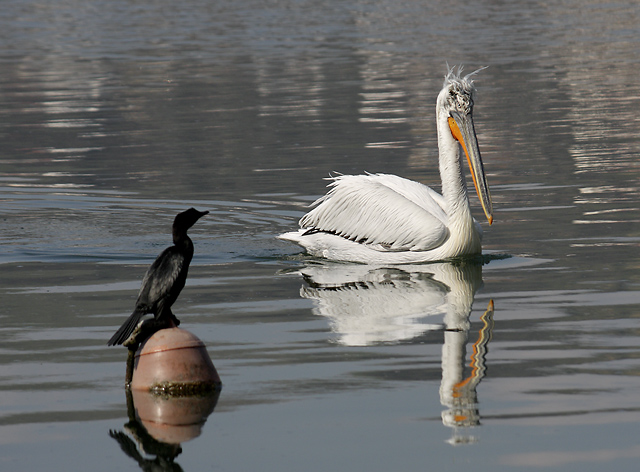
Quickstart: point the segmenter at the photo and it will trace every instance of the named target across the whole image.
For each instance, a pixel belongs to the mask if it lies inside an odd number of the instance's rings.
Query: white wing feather
[[[332,177],[331,190],[324,196],[315,202],[316,207],[300,220],[300,228],[330,232],[361,243],[373,246],[379,250],[404,251],[426,251],[440,246],[450,235],[446,225],[447,217],[443,209],[444,199],[438,194],[425,185],[395,176],[384,174],[372,175],[348,175]]]

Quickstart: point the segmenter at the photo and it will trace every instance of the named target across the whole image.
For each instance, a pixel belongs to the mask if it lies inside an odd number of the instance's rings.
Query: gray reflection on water
[[[380,343],[397,343],[417,338],[429,330],[445,330],[442,352],[442,379],[440,389],[440,402],[449,409],[441,413],[443,424],[454,429],[454,435],[448,442],[453,445],[476,442],[475,438],[461,433],[463,429],[480,425],[476,388],[486,373],[485,358],[493,328],[493,301],[481,318],[484,324],[474,345],[469,374],[465,379],[465,356],[470,326],[470,316],[476,292],[482,285],[482,263],[470,262],[374,267],[364,265],[310,262],[297,272],[303,277],[305,282],[300,291],[301,297],[314,300],[314,314],[327,318],[338,343],[347,346],[370,346]]]
[[[364,346],[382,342],[398,342],[412,339],[429,330],[443,329],[442,315],[447,329],[467,330],[469,326],[468,319],[476,292],[482,285],[482,268],[480,264],[471,263],[460,266],[449,263],[417,265],[373,267],[366,265],[324,263],[326,264],[308,264],[299,271],[307,284],[301,288],[301,297],[314,300],[314,313],[328,318],[332,331],[336,334],[338,343],[350,346]]]

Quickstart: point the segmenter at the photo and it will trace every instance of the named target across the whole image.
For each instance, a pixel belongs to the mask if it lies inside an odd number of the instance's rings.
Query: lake
[[[0,11],[0,340],[0,469],[13,471],[66,470],[334,470],[636,470],[640,455],[640,139],[638,62],[640,7],[634,2],[605,3],[573,0],[563,2],[259,1],[7,0]],[[472,210],[484,229],[483,256],[472,260],[401,266],[341,264],[314,259],[276,235],[295,228],[306,207],[325,192],[330,174],[393,173],[440,189],[434,109],[448,64],[478,70],[474,119],[495,208],[493,225],[487,225],[476,194],[471,195]],[[176,446],[159,440],[128,415],[124,381],[126,349],[105,344],[132,310],[145,269],[170,242],[173,216],[191,206],[211,212],[189,231],[196,250],[187,284],[172,311],[205,343],[224,384],[212,414]]]

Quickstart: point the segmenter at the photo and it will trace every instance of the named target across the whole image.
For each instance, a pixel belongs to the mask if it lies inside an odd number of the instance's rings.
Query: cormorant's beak
[[[449,127],[454,138],[462,145],[468,161],[476,190],[486,216],[491,225],[493,220],[492,211],[492,201],[488,185],[486,179],[473,122],[471,114],[462,114],[454,111],[448,119]]]

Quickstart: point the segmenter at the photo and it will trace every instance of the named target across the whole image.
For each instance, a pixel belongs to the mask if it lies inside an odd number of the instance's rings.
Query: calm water
[[[609,4],[585,1],[548,2],[278,1],[52,1],[8,0],[0,8],[0,341],[0,469],[5,470],[138,470],[154,462],[168,470],[372,470],[635,470],[640,456],[640,231],[639,8],[634,2]],[[392,172],[439,188],[434,107],[447,63],[488,68],[477,75],[476,126],[495,205],[495,223],[485,227],[485,256],[481,261],[397,267],[374,267],[316,262],[274,236],[295,226],[306,205],[323,193],[328,173]],[[197,249],[188,284],[174,308],[183,325],[206,343],[224,384],[218,403],[197,437],[184,443],[173,465],[156,457],[157,450],[141,449],[128,418],[123,386],[125,350],[104,345],[132,308],[144,269],[167,244],[173,215],[190,206],[212,211],[191,231]],[[133,444],[128,456],[109,433]],[[483,217],[474,194],[475,216]]]

